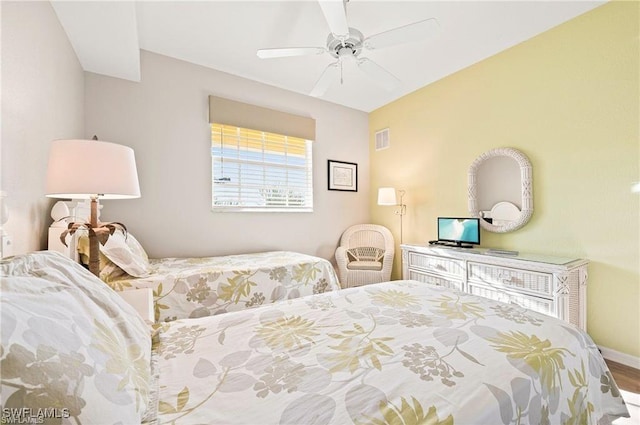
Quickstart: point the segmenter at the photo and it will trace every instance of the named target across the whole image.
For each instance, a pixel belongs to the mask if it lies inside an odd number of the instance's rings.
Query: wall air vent
[[[376,151],[386,149],[390,147],[390,144],[389,129],[387,128],[384,129],[379,131],[375,133],[375,147]]]

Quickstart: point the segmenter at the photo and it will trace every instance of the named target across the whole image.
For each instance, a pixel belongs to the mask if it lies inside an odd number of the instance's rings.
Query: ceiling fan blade
[[[376,83],[389,91],[394,91],[400,84],[400,80],[398,79],[392,74],[373,61],[367,58],[360,58],[357,63],[358,67]]]
[[[347,22],[345,4],[344,0],[319,0],[319,4],[327,22],[331,32],[337,37],[347,37],[349,34],[349,28]]]
[[[332,82],[336,80],[338,76],[339,67],[339,63],[335,62],[327,66],[320,77],[317,81],[314,87],[310,93],[310,96],[319,97],[323,95],[328,89],[332,83]]]
[[[440,26],[435,18],[432,18],[386,31],[369,37],[363,41],[364,48],[371,50],[378,49],[400,44],[411,42],[423,41],[436,36],[440,30]]]
[[[322,47],[299,47],[297,48],[275,48],[259,49],[257,52],[257,56],[262,59],[276,58],[297,56],[316,55],[321,54],[326,52],[326,48]]]

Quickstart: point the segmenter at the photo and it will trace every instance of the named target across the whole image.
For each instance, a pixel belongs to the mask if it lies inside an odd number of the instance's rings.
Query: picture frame
[[[357,192],[358,188],[357,183],[358,176],[357,175],[357,169],[358,165],[355,163],[332,160],[328,160],[328,190]]]

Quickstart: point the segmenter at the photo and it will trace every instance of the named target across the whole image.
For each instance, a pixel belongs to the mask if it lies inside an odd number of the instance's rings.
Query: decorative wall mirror
[[[532,172],[532,167],[528,158],[521,152],[512,148],[497,148],[488,151],[479,156],[470,166],[468,176],[468,206],[470,214],[474,217],[481,218],[480,223],[485,230],[498,233],[504,233],[518,229],[525,225],[530,219],[533,213]]]

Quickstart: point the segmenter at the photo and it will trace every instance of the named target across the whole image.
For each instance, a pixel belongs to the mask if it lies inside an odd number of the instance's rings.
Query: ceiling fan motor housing
[[[349,36],[345,38],[338,38],[331,33],[327,39],[327,51],[335,58],[344,57],[350,55],[357,57],[360,53],[363,47],[362,43],[364,38],[363,34],[355,28],[349,28]]]

